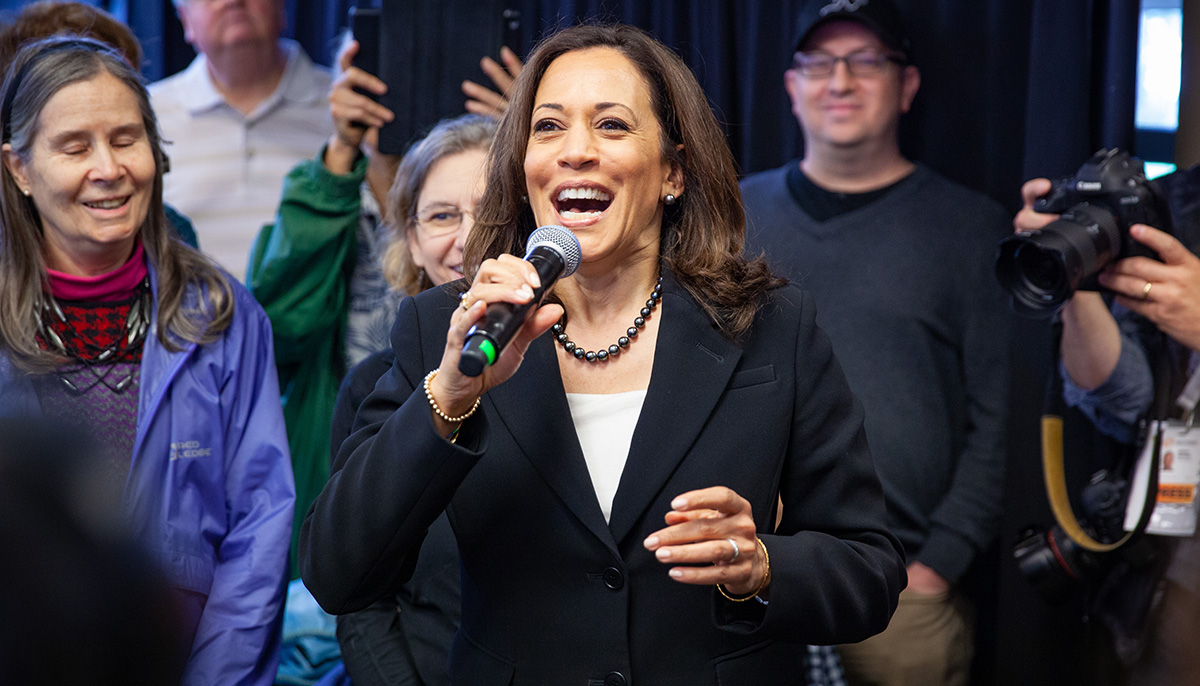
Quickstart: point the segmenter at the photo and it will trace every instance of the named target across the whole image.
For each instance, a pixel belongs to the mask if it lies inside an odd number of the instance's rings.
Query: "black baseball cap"
[[[911,61],[912,55],[911,46],[900,9],[890,0],[809,0],[801,10],[797,37],[793,45],[795,51],[800,51],[816,29],[825,24],[834,21],[852,21],[862,24],[875,33],[886,46],[902,53]]]

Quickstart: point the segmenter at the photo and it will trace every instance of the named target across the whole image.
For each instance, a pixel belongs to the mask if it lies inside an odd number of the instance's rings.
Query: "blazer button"
[[[606,586],[612,590],[620,590],[624,585],[624,578],[622,572],[618,569],[614,567],[609,567],[604,570],[602,574],[602,579]],[[612,686],[606,681],[606,686]],[[622,675],[614,672],[618,676]]]
[[[614,671],[605,676],[604,686],[627,686],[627,680],[625,676],[619,672]]]

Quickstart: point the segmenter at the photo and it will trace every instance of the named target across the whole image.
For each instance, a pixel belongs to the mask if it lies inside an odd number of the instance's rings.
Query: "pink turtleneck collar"
[[[133,255],[124,265],[108,273],[93,277],[80,277],[49,269],[48,273],[51,293],[55,299],[80,301],[101,302],[124,300],[133,297],[138,286],[147,275],[147,270],[142,242],[139,238]]]

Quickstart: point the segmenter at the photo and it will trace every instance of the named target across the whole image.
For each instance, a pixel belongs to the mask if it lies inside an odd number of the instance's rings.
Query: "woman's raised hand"
[[[498,118],[506,112],[509,104],[508,98],[513,84],[523,67],[522,60],[505,45],[500,54],[502,65],[489,57],[482,58],[480,65],[482,70],[492,81],[495,86],[495,91],[469,80],[464,81],[461,85],[462,91],[468,98],[465,108],[468,112]]]
[[[353,59],[359,48],[357,41],[349,41],[338,56],[338,62],[341,73],[332,86],[329,94],[330,110],[335,129],[326,154],[326,163],[334,173],[348,173],[369,130],[376,129],[393,120],[394,112],[372,99],[367,93],[377,96],[387,93],[387,85],[375,76],[353,66]],[[350,165],[344,163],[348,156]]]
[[[551,327],[563,314],[562,306],[547,304],[533,311],[494,364],[486,368],[479,377],[468,377],[458,370],[459,359],[468,330],[484,316],[488,304],[503,302],[523,305],[531,300],[541,281],[532,264],[516,256],[505,254],[496,259],[488,259],[482,263],[469,290],[462,296],[461,305],[452,315],[444,352],[438,373],[430,383],[430,389],[443,412],[456,417],[468,411],[481,394],[511,377],[520,366],[525,352],[532,341]]]
[[[678,496],[671,502],[672,510],[665,515],[666,527],[650,535],[644,542],[645,547],[654,553],[659,561],[672,566],[667,573],[681,583],[704,585],[723,585],[727,593],[744,596],[763,592],[769,579],[769,564],[764,547],[759,545],[756,528],[749,502],[728,487],[718,486],[688,492]]]

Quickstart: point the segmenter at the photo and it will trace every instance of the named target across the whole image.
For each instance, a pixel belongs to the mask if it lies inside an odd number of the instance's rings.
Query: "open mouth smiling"
[[[111,210],[120,208],[129,201],[130,196],[122,196],[124,197],[87,202],[82,203],[87,207],[100,210]]]
[[[553,199],[554,208],[564,220],[586,220],[599,218],[608,208],[612,202],[612,197],[610,193],[596,186],[576,186],[561,189]]]

